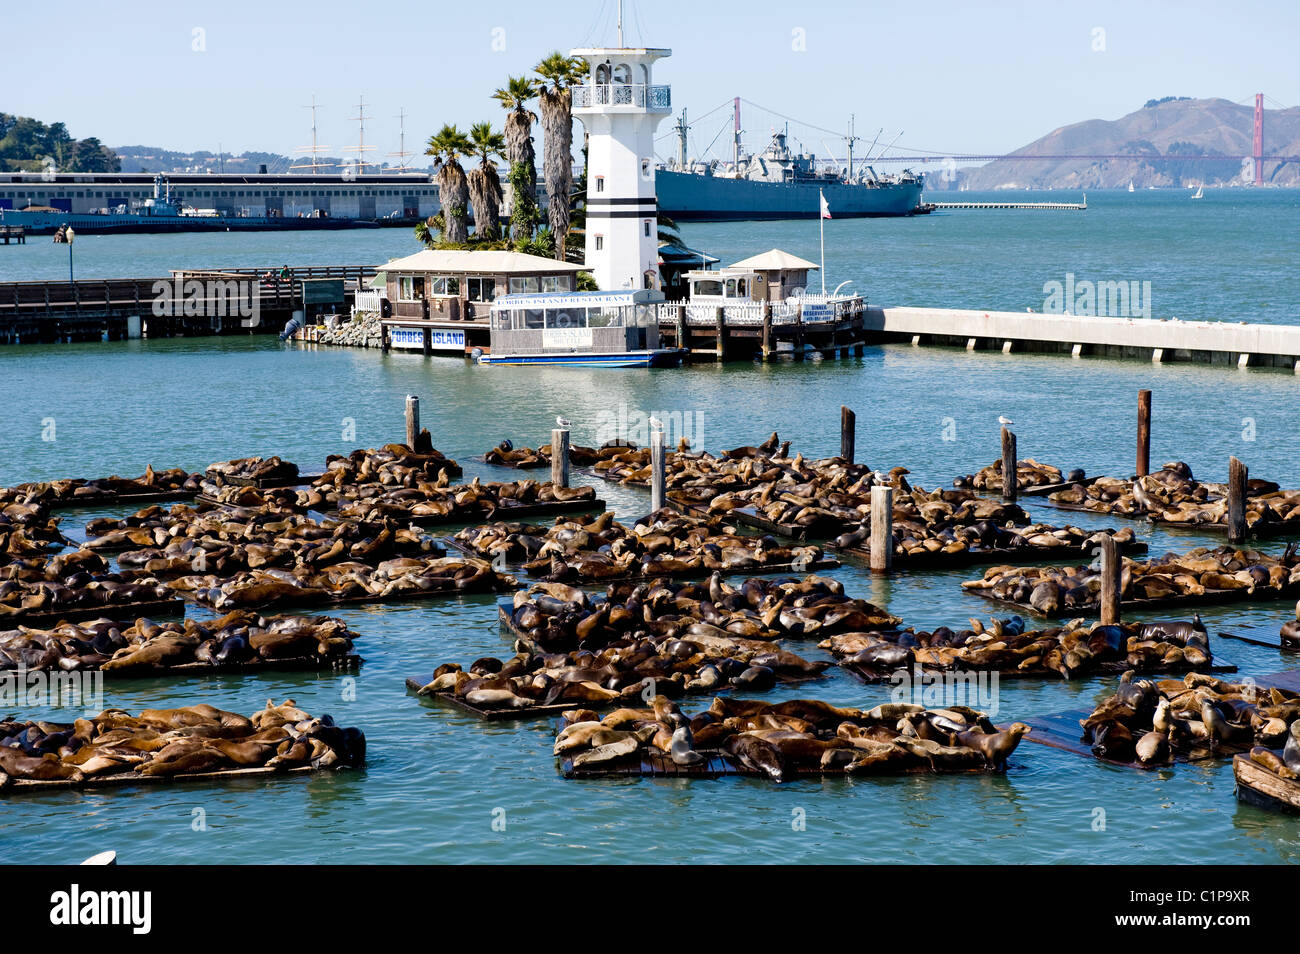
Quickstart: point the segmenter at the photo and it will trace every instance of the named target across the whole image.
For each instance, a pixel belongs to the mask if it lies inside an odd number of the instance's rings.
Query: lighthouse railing
[[[601,106],[628,106],[640,108],[663,109],[671,109],[671,95],[669,86],[647,86],[643,84],[584,84],[571,88],[572,106],[577,109]]]

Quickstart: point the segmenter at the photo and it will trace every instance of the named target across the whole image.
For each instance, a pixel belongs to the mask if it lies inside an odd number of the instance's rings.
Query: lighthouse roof
[[[778,249],[771,250],[735,263],[728,267],[758,271],[790,270],[803,269],[818,269],[819,265]]]

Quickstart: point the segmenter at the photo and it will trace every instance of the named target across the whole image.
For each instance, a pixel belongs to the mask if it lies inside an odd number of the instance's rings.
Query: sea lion
[[[675,729],[672,734],[669,752],[670,756],[675,764],[685,766],[698,765],[707,759],[693,748],[694,742],[689,725],[681,725]]]

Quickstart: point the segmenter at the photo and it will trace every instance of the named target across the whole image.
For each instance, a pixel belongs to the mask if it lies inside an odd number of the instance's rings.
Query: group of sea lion
[[[390,489],[378,484],[346,485],[336,493],[331,489],[325,496],[334,506],[338,517],[372,520],[384,517],[403,519],[416,518],[437,518],[448,522],[467,521],[506,514],[513,507],[556,502],[595,501],[595,488],[586,486],[562,487],[548,481],[521,480],[512,482],[484,482],[477,478],[466,484],[452,485],[443,477],[433,482],[421,482],[415,486]]]
[[[118,497],[163,492],[196,492],[201,476],[179,468],[158,470],[149,465],[144,474],[135,478],[111,477],[89,479],[77,478],[25,483],[10,487],[0,488],[0,504],[16,502],[56,505],[82,504],[91,505],[101,500],[112,500]]]
[[[1019,675],[1054,676],[1070,679],[1096,675],[1122,665],[1139,672],[1178,672],[1207,669],[1213,664],[1208,635],[1198,616],[1192,623],[1131,623],[1109,625],[1077,619],[1059,627],[1026,632],[1024,620],[1017,616],[1004,620],[994,619],[986,624],[972,617],[969,628],[954,630],[943,625],[932,632],[916,632],[910,629],[836,634],[818,644],[833,653],[838,662],[867,679],[882,680],[894,672],[918,666],[926,670],[957,671],[994,671]]]
[[[238,609],[262,609],[274,606],[315,605],[367,599],[375,601],[440,593],[454,594],[494,592],[512,589],[518,585],[515,579],[494,569],[491,564],[478,558],[413,555],[387,559],[375,565],[349,560],[322,566],[301,565],[288,569],[269,567],[239,572],[227,577],[201,573],[180,577],[167,583],[171,590],[189,595],[194,601],[223,612]]]
[[[1066,476],[1059,467],[1039,462],[1033,458],[1016,461],[1016,479],[1018,488],[1028,488],[1048,486],[1067,482],[1082,482],[1087,478],[1083,469],[1073,469]],[[953,483],[955,487],[998,492],[1003,489],[1003,467],[1001,458],[974,474],[955,479]]]
[[[460,477],[463,471],[460,465],[431,446],[414,452],[404,444],[387,444],[377,449],[357,449],[346,456],[334,455],[327,456],[325,472],[313,482],[313,486],[338,488],[373,484],[389,487],[415,487],[419,483]]]
[[[518,469],[532,469],[551,466],[552,448],[550,444],[545,444],[536,449],[525,447],[516,448],[507,439],[483,454],[484,463]],[[609,459],[636,450],[635,445],[620,441],[613,441],[596,448],[569,444],[569,463],[575,466],[586,467],[594,465],[603,459]]]
[[[101,669],[108,672],[148,672],[195,663],[217,666],[240,664],[254,665],[276,660],[313,658],[324,664],[350,654],[356,635],[340,620],[328,617],[264,617],[238,610],[215,620],[193,620],[159,623],[141,617],[129,625],[106,617],[82,623],[61,622],[50,629],[19,628],[0,632],[0,669],[51,670],[73,671]]]
[[[1168,765],[1178,756],[1194,759],[1217,756],[1250,748],[1250,758],[1286,779],[1300,779],[1300,694],[1276,688],[1262,688],[1252,682],[1232,683],[1198,673],[1189,673],[1181,680],[1152,680],[1135,678],[1135,672],[1125,672],[1115,693],[1102,701],[1087,718],[1080,720],[1084,741],[1090,743],[1094,754],[1109,760],[1151,766]]]
[[[19,781],[65,781],[77,783],[110,776],[175,776],[251,768],[287,769],[309,767],[320,769],[361,766],[365,759],[365,735],[357,728],[339,728],[327,714],[316,719],[289,700],[278,706],[269,701],[265,709],[248,717],[204,704],[175,709],[143,710],[137,717],[118,709],[109,709],[90,719],[82,718],[70,724],[7,719],[0,722],[0,791]]]
[[[300,473],[298,464],[282,460],[278,455],[267,458],[252,456],[213,463],[206,468],[206,476],[218,482],[229,479],[258,483],[263,482],[285,482],[298,478]]]
[[[187,508],[169,515],[166,523],[158,526],[137,526],[110,532],[87,543],[91,550],[108,549],[113,543],[140,547],[121,553],[117,560],[121,567],[138,568],[164,578],[201,572],[223,577],[242,571],[270,567],[324,566],[347,561],[375,564],[399,556],[445,556],[444,547],[416,528],[406,527],[395,521],[369,523],[347,520],[318,521],[308,517],[266,510],[237,512],[219,508],[200,513]]]
[[[38,502],[26,503],[10,502],[0,506],[0,565],[12,558],[36,556],[47,553],[67,545],[69,541],[60,530],[58,518],[52,517],[46,504]]]
[[[867,601],[846,596],[839,581],[814,575],[803,578],[752,578],[734,585],[724,581],[716,571],[706,582],[685,583],[662,579],[639,583],[612,583],[603,596],[594,596],[579,588],[557,583],[539,583],[515,593],[510,620],[512,628],[533,646],[552,651],[602,647],[633,634],[696,639],[713,636],[725,639],[735,636],[764,640],[894,628],[901,620]]]
[[[588,522],[560,518],[548,529],[508,523],[498,523],[467,528],[456,535],[456,541],[489,560],[521,563],[530,575],[565,583],[601,582],[619,578],[704,575],[714,571],[733,573],[794,565],[811,569],[825,558],[820,546],[782,544],[772,537],[744,536],[715,518],[698,518],[666,507],[628,526],[616,521],[609,510]]]
[[[471,664],[467,672],[455,662],[438,666],[430,682],[418,690],[420,695],[448,693],[479,709],[521,709],[561,704],[601,707],[622,701],[630,704],[657,693],[675,699],[687,693],[714,691],[730,686],[753,691],[765,690],[781,682],[813,678],[830,665],[826,662],[811,662],[768,641],[705,633],[670,636],[635,631],[596,650],[576,650],[565,653],[547,653],[523,648],[508,661],[488,656]]]
[[[790,442],[780,443],[776,432],[758,446],[736,448],[715,456],[705,452],[691,452],[689,441],[682,437],[676,449],[665,454],[665,485],[669,490],[687,494],[694,500],[707,500],[710,491],[732,490],[750,486],[762,479],[775,476],[775,462],[786,458]],[[595,474],[609,481],[634,486],[651,486],[651,448],[612,447],[592,466]]]
[[[1196,481],[1187,463],[1176,461],[1165,464],[1162,469],[1135,480],[1103,477],[1087,487],[1078,484],[1051,494],[1048,498],[1052,503],[1133,518],[1145,517],[1153,522],[1184,526],[1227,525],[1227,484]],[[1271,527],[1293,523],[1300,525],[1300,490],[1282,490],[1276,482],[1251,478],[1246,483],[1245,517],[1248,528]]]
[[[1254,550],[1239,550],[1226,545],[1213,549],[1199,548],[1184,554],[1171,553],[1142,563],[1125,557],[1121,574],[1121,601],[1164,600],[1243,590],[1260,598],[1277,598],[1300,587],[1300,560],[1291,546],[1282,557],[1273,557]],[[1046,615],[1097,606],[1102,581],[1100,571],[1090,566],[1034,567],[999,566],[988,569],[982,579],[961,583],[969,591],[1029,607]]]
[[[1017,722],[1000,732],[984,714],[960,705],[931,711],[917,705],[890,703],[866,711],[839,707],[819,700],[799,699],[775,703],[716,697],[709,708],[691,717],[664,696],[655,696],[649,707],[620,708],[602,718],[589,708],[567,711],[552,751],[568,760],[568,771],[642,765],[647,759],[669,760],[674,766],[697,767],[706,774],[716,758],[776,782],[807,774],[894,774],[908,772],[1001,771],[1029,727]]]
[[[160,580],[142,571],[128,569],[110,573],[102,557],[88,550],[74,550],[57,554],[52,557],[33,557],[16,559],[0,569],[0,622],[18,622],[28,615],[44,615],[67,611],[101,607],[107,612],[113,608],[170,599],[174,596]]]

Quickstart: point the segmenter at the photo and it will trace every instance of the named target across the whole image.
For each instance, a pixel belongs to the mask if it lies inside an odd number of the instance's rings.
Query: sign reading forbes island
[[[431,347],[436,350],[452,350],[463,351],[465,347],[465,332],[460,330],[430,329]],[[423,349],[424,329],[394,327],[390,329],[390,347],[398,348]]]
[[[593,343],[592,332],[589,327],[557,327],[544,329],[542,333],[543,343],[543,348],[548,350],[571,349],[590,349]]]

